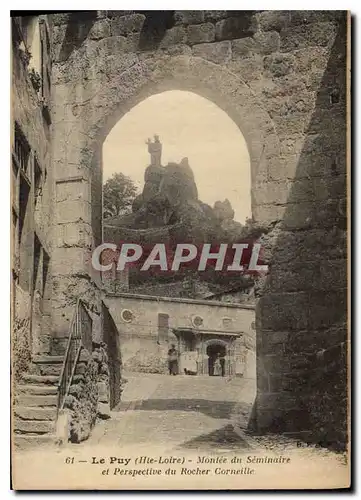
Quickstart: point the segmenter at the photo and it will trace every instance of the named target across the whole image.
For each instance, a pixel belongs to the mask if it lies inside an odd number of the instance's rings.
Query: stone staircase
[[[36,446],[40,444],[55,442],[56,436],[57,392],[57,386],[61,372],[63,360],[63,356],[35,356],[27,373],[22,376],[22,380],[16,384],[14,392],[13,431],[15,446],[22,447],[28,445]]]

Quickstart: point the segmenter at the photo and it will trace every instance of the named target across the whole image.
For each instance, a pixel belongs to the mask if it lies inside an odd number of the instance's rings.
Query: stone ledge
[[[281,38],[280,49],[283,52],[287,52],[308,47],[330,47],[333,43],[336,33],[336,27],[334,23],[328,22],[320,22],[318,23],[314,23],[310,25],[299,25],[282,29],[280,34]]]
[[[250,14],[237,17],[229,17],[216,23],[216,40],[230,40],[243,37],[252,36],[256,31],[256,26],[253,18],[252,18]]]
[[[57,386],[48,386],[44,385],[40,386],[34,385],[27,385],[21,384],[16,386],[16,392],[19,397],[26,396],[34,395],[35,396],[56,395],[57,393]]]
[[[27,448],[34,448],[38,449],[39,446],[45,446],[54,445],[56,441],[55,435],[43,435],[39,434],[31,435],[30,434],[26,435],[13,434],[13,438],[12,440],[16,448],[24,449]]]
[[[260,29],[264,31],[280,31],[287,26],[288,26],[291,20],[291,11],[264,11],[257,14],[256,17],[257,17]]]
[[[240,304],[209,300],[191,299],[171,297],[162,297],[156,296],[135,294],[129,293],[119,293],[115,294],[111,293],[113,294],[108,294],[110,299],[120,297],[132,299],[147,300],[159,302],[163,301],[166,302],[174,302],[194,304],[213,306],[219,306],[232,308],[247,309],[254,310],[256,306],[248,304]]]
[[[185,44],[187,39],[187,31],[185,27],[181,26],[175,26],[172,28],[167,30],[159,45],[160,48],[167,48],[171,46],[176,45]]]
[[[194,45],[192,49],[192,52],[194,56],[202,58],[215,63],[220,64],[228,62],[231,58],[231,41],[220,41],[222,42],[205,43]]]
[[[178,24],[199,24],[204,22],[205,13],[201,10],[197,11],[175,11],[174,16],[176,26]]]
[[[110,20],[110,32],[111,36],[126,36],[129,34],[136,32],[140,32],[143,26],[145,19],[145,15],[139,13],[137,14],[132,14],[126,15],[119,17],[114,18]]]
[[[41,421],[23,420],[19,418],[14,418],[14,430],[15,436],[17,432],[23,433],[40,434],[44,434],[54,432],[55,428],[54,422],[48,421]]]
[[[56,416],[56,408],[46,408],[30,407],[26,407],[16,406],[14,412],[16,416],[23,420],[30,421],[53,421]]]
[[[57,394],[49,395],[26,395],[22,394],[16,396],[16,405],[27,407],[48,407],[57,406]]]
[[[187,26],[187,44],[192,45],[202,43],[213,42],[215,39],[215,26],[211,23],[205,23],[207,24],[191,25]]]

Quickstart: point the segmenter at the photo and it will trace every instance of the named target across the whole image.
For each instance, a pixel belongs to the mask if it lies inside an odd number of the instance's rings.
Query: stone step
[[[59,380],[59,376],[49,375],[43,375],[29,374],[25,374],[22,376],[22,380],[27,383],[32,384],[57,385],[55,384],[57,384]]]
[[[51,433],[55,431],[55,423],[52,421],[44,421],[24,420],[20,418],[16,417],[14,420],[14,434],[21,433],[42,434]]]
[[[53,444],[57,441],[55,435],[49,434],[33,434],[19,435],[13,434],[13,443],[16,448],[21,448],[21,449],[29,447],[36,447]]]
[[[27,420],[29,421],[33,420],[40,421],[54,421],[56,417],[57,410],[56,408],[52,408],[30,407],[16,406],[14,411],[15,415],[23,420]]]
[[[33,395],[23,394],[16,396],[16,405],[20,406],[29,407],[49,407],[57,406],[57,394],[45,395]]]
[[[47,364],[62,364],[64,360],[65,354],[60,356],[54,355],[55,356],[45,355],[36,355],[32,358],[33,363],[40,364],[44,363]],[[90,359],[91,355],[92,354],[85,349],[82,349],[80,353],[79,360],[81,362],[86,362]]]
[[[42,363],[38,363],[32,365],[29,370],[29,374],[33,375],[52,376],[60,376],[62,369],[62,364]]]
[[[34,374],[48,376],[48,375],[52,375],[60,377],[62,369],[62,364],[37,364],[39,365],[35,365],[35,370],[31,372]],[[83,375],[86,369],[86,365],[83,363],[78,363],[75,370],[75,375]]]
[[[33,363],[40,364],[62,364],[65,357],[61,356],[51,356],[41,355],[37,355],[33,357]]]
[[[16,387],[16,391],[17,395],[56,395],[57,393],[57,387],[56,385],[50,386],[52,385],[43,385],[39,386],[31,384],[27,385],[23,384],[21,384]]]

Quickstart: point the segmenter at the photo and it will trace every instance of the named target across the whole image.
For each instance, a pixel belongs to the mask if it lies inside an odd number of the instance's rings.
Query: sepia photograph
[[[11,11],[11,434],[12,490],[293,490],[348,489],[351,485],[350,385],[351,369],[350,320],[350,148],[351,14],[345,10],[93,10],[50,13],[46,11]]]

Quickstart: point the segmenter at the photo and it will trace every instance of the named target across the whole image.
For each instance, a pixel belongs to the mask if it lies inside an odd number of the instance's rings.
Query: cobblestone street
[[[204,457],[208,460],[228,461],[224,468],[242,469],[241,460],[248,456],[272,457],[285,456],[297,465],[297,476],[288,472],[290,466],[283,466],[282,486],[302,488],[306,480],[310,481],[310,463],[314,473],[312,481],[315,487],[322,487],[326,484],[337,487],[347,474],[346,458],[328,450],[311,447],[298,448],[295,440],[280,436],[250,438],[242,433],[250,413],[254,396],[254,381],[238,378],[232,379],[202,376],[172,376],[151,374],[129,373],[124,374],[127,380],[120,405],[112,413],[110,419],[97,422],[89,439],[79,444],[69,444],[55,448],[47,447],[19,451],[15,456],[16,470],[28,470],[24,486],[26,490],[31,485],[41,483],[45,489],[50,485],[59,489],[76,489],[80,483],[87,489],[141,489],[145,488],[162,489],[206,488],[227,489],[232,486],[238,488],[279,488],[279,475],[275,473],[275,466],[259,464],[255,475],[227,476],[210,473],[206,475],[183,475],[179,473],[183,466],[186,470],[213,469],[218,466],[199,462],[199,457]],[[183,460],[186,465],[178,467],[178,476],[164,474],[169,465],[160,462],[161,457]],[[144,469],[147,475],[117,475],[115,471],[133,470]],[[137,456],[155,461],[136,464]],[[163,469],[161,477],[152,473],[156,469]],[[129,464],[125,465],[124,459],[130,460]],[[232,464],[235,456],[239,461]],[[111,459],[117,462],[109,465]],[[18,480],[23,481],[22,475]]]
[[[237,432],[238,424],[244,425],[240,418],[248,419],[254,398],[255,385],[254,381],[240,378],[227,378],[203,376],[178,376],[172,377],[167,375],[130,373],[125,375],[127,381],[120,405],[112,413],[111,419],[104,421],[96,426],[91,437],[83,446],[115,444],[119,446],[128,445],[166,444],[171,449],[199,448],[198,449],[236,447],[249,448]]]

